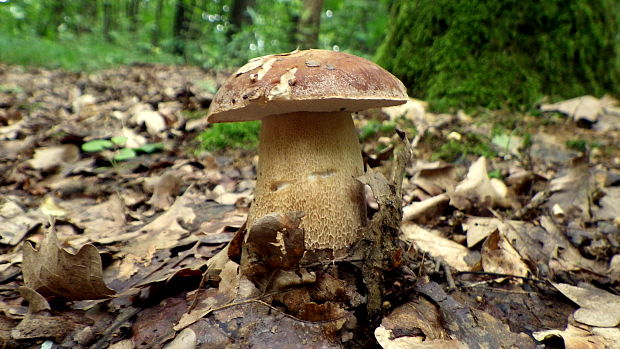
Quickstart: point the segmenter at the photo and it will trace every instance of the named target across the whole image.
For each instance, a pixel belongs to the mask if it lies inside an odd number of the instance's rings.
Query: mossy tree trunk
[[[396,0],[391,10],[392,19],[385,39],[377,54],[378,63],[394,73],[407,84],[411,96],[429,100],[436,108],[483,106],[494,108],[501,107],[530,106],[544,96],[567,98],[585,94],[601,95],[608,92],[618,94],[620,90],[620,38],[617,12],[620,6],[616,0],[516,1],[424,0],[417,1]]]
[[[298,46],[302,49],[306,49],[317,48],[320,29],[320,22],[323,5],[323,0],[303,0],[303,5],[297,26],[296,39]]]

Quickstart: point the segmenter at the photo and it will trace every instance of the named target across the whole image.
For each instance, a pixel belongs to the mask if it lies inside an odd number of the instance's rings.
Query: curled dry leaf
[[[130,120],[133,123],[139,125],[145,125],[149,134],[153,135],[157,135],[166,130],[166,122],[163,116],[159,113],[155,111],[149,110],[140,110],[133,115]]]
[[[469,167],[469,171],[465,179],[456,186],[454,193],[451,194],[451,205],[461,210],[465,210],[473,206],[486,208],[501,207],[510,207],[510,202],[508,196],[508,191],[505,185],[501,180],[494,178],[489,178],[487,171],[487,161],[485,157],[481,157]]]
[[[541,105],[541,111],[556,111],[567,115],[572,118],[576,122],[585,121],[591,124],[596,122],[603,109],[602,110],[603,105],[602,100],[589,95],[578,97],[552,104],[545,104]]]
[[[43,240],[38,251],[29,243],[25,243],[23,249],[24,256],[22,268],[25,285],[45,296],[57,296],[72,300],[80,300],[99,299],[111,297],[116,292],[107,287],[103,280],[102,265],[98,250],[94,246],[89,244],[85,245],[74,255],[59,247],[56,234],[51,228]]]
[[[36,313],[45,310],[52,310],[48,302],[43,296],[33,289],[25,286],[21,286],[18,290],[21,296],[27,301],[29,306],[28,309],[28,313]]]

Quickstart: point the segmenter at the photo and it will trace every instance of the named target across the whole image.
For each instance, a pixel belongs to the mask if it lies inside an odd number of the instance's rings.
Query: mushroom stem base
[[[255,196],[248,218],[248,227],[252,226],[253,222],[269,213],[295,211],[302,211],[305,215],[300,226],[304,229],[304,241],[306,250],[325,249],[337,250],[348,247],[359,240],[359,230],[366,222],[366,209],[362,185],[356,178],[363,174],[363,162],[357,134],[350,114],[346,112],[318,113],[305,112],[269,116],[263,119],[260,138],[258,171]]]

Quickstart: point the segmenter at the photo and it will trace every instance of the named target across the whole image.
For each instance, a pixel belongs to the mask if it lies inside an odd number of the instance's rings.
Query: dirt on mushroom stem
[[[362,185],[356,178],[363,174],[363,162],[359,143],[352,119],[349,112],[312,113],[308,111],[270,116],[263,119],[259,147],[259,162],[255,198],[247,220],[250,228],[254,221],[270,213],[277,212],[303,211],[305,215],[300,226],[305,230],[304,242],[306,250],[330,249],[334,251],[347,248],[360,239],[359,229],[366,224],[366,210]]]

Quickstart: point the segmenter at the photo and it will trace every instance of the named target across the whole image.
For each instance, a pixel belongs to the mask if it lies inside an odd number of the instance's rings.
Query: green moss
[[[403,80],[408,87],[411,96],[428,100],[434,109],[465,108],[478,105],[493,108],[505,107],[526,109],[546,95],[553,97],[572,97],[585,94],[601,95],[606,92],[620,93],[620,41],[618,17],[620,6],[616,0],[521,1],[511,0],[506,1],[426,0],[416,1],[398,0],[393,3],[391,25],[376,57],[378,62]]]
[[[257,147],[259,139],[260,121],[252,121],[250,122],[224,123],[213,124],[206,130],[201,133],[198,138],[200,142],[200,148],[209,151],[221,149],[239,148],[244,149],[252,149]]]

